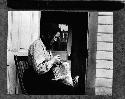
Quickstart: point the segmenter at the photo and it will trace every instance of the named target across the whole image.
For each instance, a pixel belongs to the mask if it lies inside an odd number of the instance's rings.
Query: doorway
[[[86,60],[88,56],[87,45],[87,38],[88,22],[88,12],[72,12],[56,11],[42,11],[41,13],[41,17],[40,24],[47,23],[53,23],[58,26],[60,24],[64,24],[68,25],[69,28],[68,28],[72,35],[71,53],[71,54],[67,56],[67,54],[63,55],[64,58],[70,61],[71,61],[71,71],[72,77],[79,76],[79,80],[78,85],[72,93],[69,94],[74,94],[85,95],[85,85],[86,65]],[[44,26],[40,25],[40,33],[43,32],[43,27]],[[62,52],[65,53],[65,52],[66,51]]]

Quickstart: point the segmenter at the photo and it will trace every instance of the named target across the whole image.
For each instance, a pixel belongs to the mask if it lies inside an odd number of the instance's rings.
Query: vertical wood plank
[[[11,50],[12,48],[11,36],[11,32],[12,20],[11,21],[12,17],[12,11],[8,11],[8,30],[7,43],[7,50]]]
[[[40,24],[41,12],[39,11],[32,11],[31,24],[31,29],[32,27],[31,32],[31,43],[40,37]]]
[[[72,55],[71,54],[71,50],[72,42],[72,35],[71,26],[69,26],[68,29],[69,35],[68,33],[68,37],[67,50],[68,56]]]
[[[9,49],[11,46],[11,50],[16,51],[17,51],[21,48],[22,49],[28,49],[30,44],[35,40],[39,38],[40,28],[40,11],[10,11],[12,12],[8,12],[8,23],[9,21],[8,26],[8,45]]]
[[[14,59],[14,54],[12,52],[8,51],[7,54],[7,66],[8,64],[7,69],[7,90],[8,94],[15,94],[16,82],[16,69]]]
[[[30,29],[33,27],[30,27],[31,21],[30,22],[31,18],[31,12],[29,11],[22,11],[20,12],[21,16],[21,20],[20,25],[21,23],[20,29],[19,33],[20,31],[19,35],[20,33],[20,48],[27,49],[29,45],[30,41],[31,34]]]
[[[88,60],[87,75],[87,80],[86,91],[88,95],[95,95],[95,86],[96,72],[96,59],[95,61],[96,57],[96,51],[97,47],[96,43],[97,39],[97,33],[98,19],[98,12],[89,12],[89,21],[88,25],[89,29],[88,42],[88,55],[89,53]]]
[[[19,24],[19,20],[18,19],[20,15],[18,14],[17,16],[16,11],[11,12],[13,11],[9,12],[7,13],[9,13],[8,16],[9,21],[7,21],[11,23],[8,23],[8,29],[9,27],[8,32],[8,44],[9,50],[17,51],[19,46],[19,43],[18,45],[19,41],[19,34],[18,36],[19,29],[18,31]]]

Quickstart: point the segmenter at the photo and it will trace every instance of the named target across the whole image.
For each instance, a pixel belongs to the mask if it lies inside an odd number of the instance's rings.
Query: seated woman
[[[25,74],[24,79],[24,86],[26,89],[28,94],[71,94],[73,90],[74,85],[76,84],[73,82],[78,80],[78,76],[74,78],[76,79],[74,80],[72,79],[71,74],[70,65],[66,62],[62,61],[60,55],[53,56],[50,50],[51,50],[51,44],[50,44],[53,39],[54,38],[55,38],[56,33],[60,31],[58,30],[47,29],[50,31],[44,31],[41,36],[41,39],[39,39],[33,42],[30,46],[28,55],[29,59],[29,62],[30,68],[27,72],[23,73]]]

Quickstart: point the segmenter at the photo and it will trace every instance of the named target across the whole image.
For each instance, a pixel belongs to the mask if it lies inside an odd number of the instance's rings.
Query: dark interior
[[[74,93],[77,94],[85,94],[85,82],[86,66],[87,50],[87,38],[88,22],[88,13],[86,12],[71,12],[55,11],[42,11],[41,14],[41,23],[44,22],[50,22],[58,24],[68,24],[68,26],[70,26],[72,30],[72,41],[71,56],[69,56],[71,60],[71,68],[72,76],[80,75],[78,76],[80,76],[79,80],[79,84],[78,85],[75,89]],[[41,26],[41,30],[42,32],[42,28]]]

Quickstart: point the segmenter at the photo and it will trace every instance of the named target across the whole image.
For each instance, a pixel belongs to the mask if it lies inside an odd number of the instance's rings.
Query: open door
[[[71,71],[72,77],[79,76],[79,82],[77,87],[75,87],[73,92],[69,94],[79,94],[84,95],[85,93],[85,81],[86,67],[87,49],[87,38],[88,20],[88,13],[86,12],[72,12],[54,11],[45,11],[41,12],[41,24],[45,23],[52,23],[56,25],[54,26],[59,26],[61,24],[67,26],[68,26],[68,31],[62,31],[65,35],[67,33],[68,36],[64,37],[66,38],[66,43],[63,45],[61,45],[63,49],[57,50],[53,50],[53,54],[60,54],[63,58],[65,60],[69,62],[70,62],[71,66]],[[42,33],[43,26],[41,25],[39,26],[41,26],[40,33]]]

